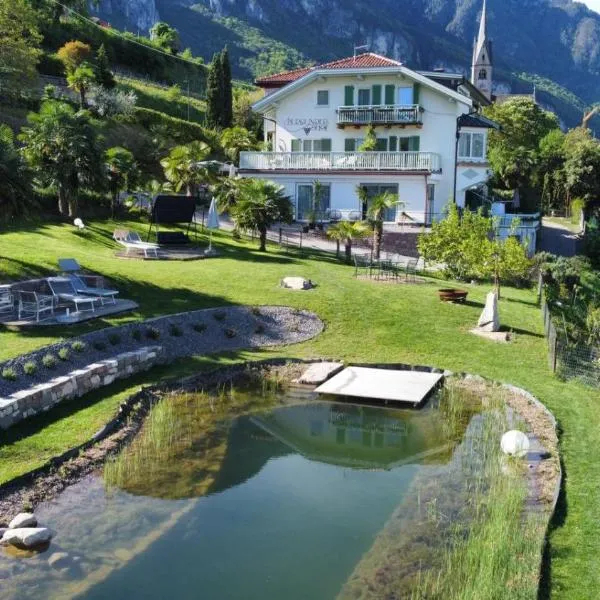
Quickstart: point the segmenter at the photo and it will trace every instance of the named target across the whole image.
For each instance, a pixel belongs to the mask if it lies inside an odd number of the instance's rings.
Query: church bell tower
[[[487,11],[486,0],[484,0],[478,35],[474,42],[471,77],[472,84],[476,87],[490,100],[492,99],[492,77],[493,71],[492,48],[492,43],[487,36]]]

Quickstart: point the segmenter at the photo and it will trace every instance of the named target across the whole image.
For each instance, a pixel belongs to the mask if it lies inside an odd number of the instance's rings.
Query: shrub
[[[225,320],[226,316],[226,312],[224,311],[218,311],[214,313],[213,312],[213,316],[217,321],[221,321]]]
[[[108,335],[108,339],[110,343],[110,344],[114,346],[119,344],[121,341],[121,336],[117,333],[113,333]]]
[[[3,379],[5,379],[9,381],[15,381],[17,378],[17,374],[14,368],[10,367],[7,367],[3,369],[1,374]]]
[[[155,327],[148,327],[146,330],[146,336],[148,339],[157,340],[160,338],[160,331]]]
[[[69,359],[70,355],[69,349],[65,347],[61,348],[60,348],[57,354],[58,354],[59,359],[63,361],[67,361]]]
[[[93,343],[93,347],[98,351],[103,351],[106,349],[106,345],[104,342],[100,341],[96,341]]]
[[[24,364],[23,369],[24,373],[31,376],[35,374],[37,372],[38,368],[37,364],[33,361],[29,361]]]
[[[230,339],[236,337],[237,333],[234,329],[230,328],[228,328],[224,330],[225,337],[230,338]]]
[[[192,326],[195,332],[196,331],[198,333],[202,333],[206,330],[207,326],[206,324],[202,322],[197,322],[199,323],[196,323]]]
[[[169,327],[169,332],[171,336],[175,337],[179,337],[183,335],[183,331],[182,330],[179,326],[175,324],[171,324]]]
[[[42,359],[42,365],[48,369],[54,369],[57,363],[57,360],[55,356],[51,354],[46,354]]]
[[[132,332],[132,337],[135,341],[139,342],[140,341],[142,337],[142,333],[141,330],[137,329],[134,329]]]
[[[81,353],[85,351],[87,346],[84,342],[80,341],[75,341],[71,346],[72,350],[76,352]]]

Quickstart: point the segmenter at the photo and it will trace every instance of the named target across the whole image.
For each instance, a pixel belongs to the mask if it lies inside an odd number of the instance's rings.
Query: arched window
[[[486,80],[487,78],[487,70],[485,69],[481,69],[479,72],[478,80]]]

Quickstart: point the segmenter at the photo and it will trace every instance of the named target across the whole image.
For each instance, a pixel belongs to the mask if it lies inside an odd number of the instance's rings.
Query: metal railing
[[[273,171],[279,170],[288,171],[407,171],[441,172],[441,158],[439,154],[430,152],[285,152],[242,152],[240,159],[240,170]]]
[[[368,105],[366,106],[345,106],[337,108],[337,125],[360,125],[379,124],[383,125],[400,124],[422,124],[422,108],[418,105]]]

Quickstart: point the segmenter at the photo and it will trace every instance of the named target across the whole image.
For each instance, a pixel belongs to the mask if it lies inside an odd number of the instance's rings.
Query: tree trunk
[[[336,258],[340,259],[339,258],[340,254],[340,243],[339,239],[336,239]]]
[[[499,274],[496,272],[494,275],[494,287],[497,298],[500,300],[500,281]]]
[[[381,221],[377,221],[374,228],[373,235],[373,242],[374,258],[379,260],[381,252],[382,234],[383,226]]]
[[[68,209],[68,205],[66,197],[66,195],[63,190],[59,187],[58,192],[58,207],[59,213],[63,216],[67,214]]]
[[[85,88],[83,87],[81,87],[79,91],[80,93],[80,106],[82,110],[85,109],[86,105],[86,101]]]
[[[68,200],[68,215],[71,219],[77,216],[77,211],[78,205],[77,194],[72,194],[74,195],[69,195]]]
[[[267,228],[265,227],[261,227],[260,229],[259,227],[260,241],[260,246],[259,251],[266,251],[267,232]]]
[[[352,257],[352,240],[351,238],[347,238],[345,242],[345,255],[346,261],[347,263],[351,263]]]

